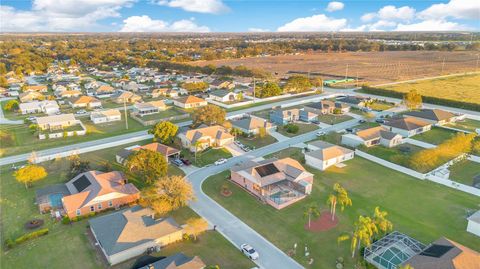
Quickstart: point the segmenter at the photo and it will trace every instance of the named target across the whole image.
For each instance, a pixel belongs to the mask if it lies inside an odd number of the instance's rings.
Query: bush
[[[70,224],[71,221],[69,217],[67,216],[63,216],[62,220],[62,224]]]
[[[6,239],[5,242],[5,244],[8,249],[12,249],[15,245],[15,242],[11,239]]]
[[[290,123],[283,126],[284,130],[288,133],[292,133],[293,134],[298,133],[299,129],[299,126]]]
[[[15,239],[15,244],[20,244],[29,240],[37,238],[44,235],[48,234],[49,230],[48,228],[44,228],[37,231],[32,232],[27,234],[25,234]]]

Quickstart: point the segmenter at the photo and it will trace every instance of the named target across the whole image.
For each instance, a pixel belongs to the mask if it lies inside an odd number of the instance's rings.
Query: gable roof
[[[393,119],[384,123],[383,125],[405,130],[413,130],[430,125],[432,125],[431,124],[425,121],[416,118],[410,117],[403,117],[405,118]]]
[[[191,130],[188,130],[185,134],[186,138],[191,141],[192,145],[194,143],[203,137],[209,137],[213,139],[219,139],[217,140],[228,139],[233,138],[233,137],[224,127],[217,125],[212,125],[214,126],[210,126]]]
[[[161,144],[157,142],[155,142],[153,143],[147,144],[139,147],[133,148],[132,151],[139,151],[140,149],[144,149],[158,152],[165,156],[165,157],[181,152],[178,149]]]
[[[233,93],[233,92],[223,89],[220,89],[212,91],[211,90],[210,94],[215,96],[222,97],[223,97],[231,93]]]
[[[182,253],[179,253],[172,255],[143,267],[137,269],[203,269],[206,265],[198,256],[190,257],[187,256]]]
[[[134,207],[91,219],[89,221],[90,226],[96,237],[107,255],[112,255],[137,246],[153,241],[157,239],[182,230],[182,228],[175,222],[173,218],[153,219],[154,212],[148,208],[141,208],[139,205]]]
[[[117,109],[109,109],[107,110],[101,111],[97,111],[91,112],[91,117],[98,118],[103,117],[120,116],[121,116],[121,112]]]
[[[237,120],[232,120],[231,122],[233,126],[247,130],[254,130],[262,127],[269,128],[273,126],[271,123],[263,119],[256,117],[251,116],[249,117],[244,118]]]
[[[111,92],[115,91],[113,87],[109,85],[100,85],[96,90],[97,93],[106,92]]]
[[[67,114],[64,114],[54,115],[42,117],[37,117],[37,119],[36,120],[38,125],[48,124],[53,123],[57,123],[69,121],[74,121],[76,120],[73,114],[71,113]]]
[[[181,97],[177,99],[175,99],[175,101],[186,104],[190,104],[195,103],[205,102],[205,100],[201,98],[191,95],[189,95],[185,97]]]
[[[421,118],[430,120],[439,121],[450,119],[456,115],[450,112],[438,109],[420,109],[422,110],[414,111],[410,111],[405,113],[405,115]]]
[[[83,95],[84,96],[79,96],[78,98],[74,98],[69,101],[73,104],[85,104],[97,102],[100,102],[100,100],[91,96],[87,96]]]
[[[309,144],[318,148],[318,150],[310,151],[306,152],[305,155],[311,156],[315,158],[317,158],[321,160],[328,160],[349,154],[353,152],[352,150],[336,145],[323,141],[318,141],[313,142]]]
[[[374,127],[362,130],[356,132],[356,135],[366,141],[374,139],[383,138],[389,140],[390,140],[400,135],[389,131],[385,127],[379,126],[375,126],[377,127]]]
[[[153,101],[141,103],[136,103],[134,106],[138,109],[143,109],[160,108],[165,108],[166,106],[163,100],[158,100],[160,101]]]

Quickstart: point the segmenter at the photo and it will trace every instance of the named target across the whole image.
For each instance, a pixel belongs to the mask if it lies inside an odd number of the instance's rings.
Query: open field
[[[278,73],[278,77],[282,77],[292,71],[303,72],[305,73],[310,72],[310,76],[319,75],[327,79],[337,77],[344,78],[348,64],[348,76],[355,77],[358,75],[360,82],[366,82],[373,85],[383,83],[456,73],[475,71],[477,56],[475,52],[452,52],[430,51],[389,51],[387,52],[361,52],[339,53],[317,53],[298,55],[289,55],[236,59],[216,60],[212,61],[194,62],[190,64],[195,65],[200,65],[202,66],[212,64],[219,66],[224,65],[234,66],[243,65],[252,68],[261,68],[273,74]],[[445,58],[445,62],[442,74],[442,63]]]
[[[389,213],[388,218],[394,223],[394,229],[407,234],[425,243],[430,243],[443,235],[476,250],[480,250],[477,237],[465,231],[467,210],[476,210],[479,202],[476,197],[427,181],[421,181],[389,169],[359,157],[346,162],[346,167],[342,168],[333,167],[324,172],[307,167],[309,171],[316,174],[312,194],[307,198],[281,210],[277,210],[270,206],[262,203],[236,185],[227,181],[229,171],[214,175],[205,181],[203,188],[208,195],[245,222],[285,252],[292,250],[295,243],[301,246],[293,257],[307,268],[334,268],[336,257],[345,258],[345,268],[354,268],[354,264],[357,260],[351,258],[350,241],[337,244],[337,236],[352,232],[354,221],[361,215],[372,215],[375,207],[380,206]],[[314,203],[323,211],[329,209],[326,204],[327,196],[331,193],[333,184],[339,182],[348,190],[354,205],[338,213],[339,225],[331,230],[317,233],[309,232],[304,229],[306,220],[303,216],[305,206]],[[306,243],[315,262],[308,266],[303,250]],[[226,183],[233,194],[227,198],[220,194],[220,190]],[[291,154],[300,149],[290,149],[284,154],[275,154],[298,158],[301,154]]]
[[[381,86],[381,88],[404,93],[414,89],[421,95],[426,96],[472,103],[480,104],[480,95],[479,91],[480,79],[480,74],[471,74],[473,75],[457,76],[427,80],[423,80],[415,82],[394,84],[395,85]]]

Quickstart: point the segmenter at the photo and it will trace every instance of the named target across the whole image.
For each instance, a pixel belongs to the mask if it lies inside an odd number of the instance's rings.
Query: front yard
[[[206,150],[197,153],[197,158],[195,158],[195,153],[190,152],[188,149],[183,149],[181,152],[181,156],[191,161],[194,166],[201,167],[212,164],[216,161],[222,158],[228,159],[228,158],[232,157],[232,155],[227,149],[223,148],[215,149],[211,148],[207,148]]]
[[[480,163],[475,162],[467,160],[462,161],[457,163],[453,165],[448,168],[450,171],[450,175],[449,179],[469,186],[473,186],[475,179],[480,182]]]
[[[351,116],[338,114],[324,114],[318,116],[318,121],[322,122],[323,123],[332,125],[347,121],[353,119]]]
[[[346,167],[342,168],[332,167],[323,172],[307,167],[306,168],[315,175],[314,187],[311,195],[305,199],[281,210],[277,210],[270,206],[262,203],[239,187],[227,181],[229,170],[213,176],[204,181],[203,190],[212,198],[245,222],[285,252],[291,251],[295,243],[300,246],[294,258],[307,268],[334,268],[336,257],[343,257],[345,261],[345,268],[353,268],[358,258],[351,259],[350,241],[337,244],[337,237],[353,230],[353,224],[359,215],[372,215],[375,207],[379,206],[389,213],[388,218],[394,223],[394,229],[407,234],[425,243],[430,243],[443,235],[476,250],[480,250],[477,237],[465,231],[466,223],[466,210],[478,210],[478,198],[428,181],[421,181],[381,166],[357,156],[352,160],[345,163]],[[314,202],[323,212],[328,210],[326,203],[327,197],[332,191],[333,184],[338,182],[346,188],[353,202],[353,206],[338,212],[339,223],[337,227],[325,232],[309,232],[304,229],[307,220],[303,216],[304,208]],[[274,156],[287,156],[299,159],[302,155],[299,149],[291,148]],[[220,190],[225,183],[231,189],[232,195],[228,197],[221,195]],[[309,265],[303,251],[305,245],[309,247],[310,255],[314,260],[313,264]]]
[[[309,123],[295,122],[291,124],[298,126],[299,128],[298,132],[296,133],[291,133],[287,132],[284,128],[284,126],[278,126],[277,128],[277,132],[283,135],[288,137],[292,137],[307,133],[319,129],[318,125],[313,124]]]
[[[250,138],[246,137],[244,137],[240,135],[236,137],[236,140],[252,149],[257,149],[274,143],[278,141],[272,136],[267,134],[265,137],[261,138],[259,136],[255,136]]]
[[[417,140],[436,145],[438,145],[451,138],[455,136],[458,132],[439,127],[432,127],[432,129],[426,132],[416,135],[410,138]]]

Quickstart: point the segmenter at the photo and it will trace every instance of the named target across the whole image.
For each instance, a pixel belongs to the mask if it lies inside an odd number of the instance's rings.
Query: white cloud
[[[318,15],[314,15],[309,17],[299,18],[285,24],[277,29],[277,31],[284,32],[289,32],[287,31],[296,32],[321,31],[337,31],[341,29],[345,28],[347,21],[346,19],[336,19],[327,17],[323,13]]]
[[[180,20],[170,23],[162,20],[158,20],[152,19],[148,16],[145,15],[141,16],[132,16],[127,18],[122,22],[124,23],[119,32],[208,32],[211,30],[205,26],[200,26],[195,23],[192,19],[188,19]]]
[[[459,19],[467,19],[480,20],[480,1],[476,0],[452,0],[444,5],[444,3],[434,4],[428,8],[420,12],[418,15],[420,18],[428,20],[435,20],[444,19],[448,17]]]
[[[217,14],[229,11],[229,8],[220,0],[159,0],[154,2],[157,4],[167,6],[175,8],[180,8],[186,11],[192,12]]]
[[[361,18],[362,21],[367,22],[373,20],[377,15],[377,14],[373,12],[374,13],[368,13],[364,14]]]
[[[342,2],[332,1],[334,2],[329,2],[327,7],[326,10],[326,11],[331,12],[341,10],[344,8],[344,4]]]
[[[399,7],[401,8],[396,8],[395,6],[389,5],[390,6],[385,6],[378,11],[378,18],[382,19],[383,20],[394,20],[407,21],[413,19],[415,15],[415,9],[407,6]]]
[[[248,28],[248,32],[270,32],[270,31],[269,29],[257,28]]]
[[[105,18],[120,17],[120,9],[124,7],[130,7],[136,0],[89,0],[67,1],[41,0],[34,0],[32,6],[32,10],[18,10],[10,6],[0,5],[0,30],[6,32],[25,32],[46,31],[50,32],[55,31],[71,31],[104,30],[96,22]]]
[[[395,30],[396,31],[448,31],[465,30],[469,30],[469,28],[463,25],[459,24],[455,22],[450,22],[443,20],[426,20],[418,23],[410,24],[398,24]]]

